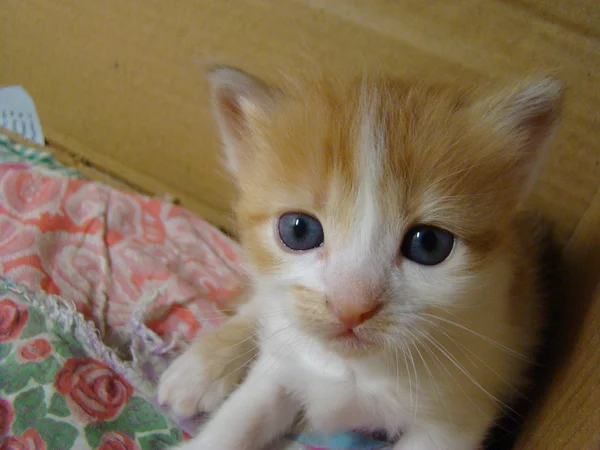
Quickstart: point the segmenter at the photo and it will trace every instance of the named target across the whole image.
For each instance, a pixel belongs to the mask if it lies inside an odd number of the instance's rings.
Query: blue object
[[[356,432],[347,432],[333,435],[324,435],[316,433],[304,433],[292,436],[293,440],[308,446],[315,447],[325,448],[329,450],[373,450],[386,448],[389,444],[388,442],[375,439],[364,434]]]

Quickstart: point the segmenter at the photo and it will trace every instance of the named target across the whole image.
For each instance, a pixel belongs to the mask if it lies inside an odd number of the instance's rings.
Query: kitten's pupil
[[[279,237],[281,241],[287,248],[297,251],[307,251],[321,246],[324,241],[324,232],[321,224],[316,218],[304,213],[291,212],[282,215],[279,219],[278,226]]]
[[[438,240],[436,234],[430,230],[424,231],[419,233],[421,241],[421,244],[427,252],[431,252],[435,250],[438,244]]]
[[[293,227],[293,232],[297,240],[303,237],[306,233],[308,229],[308,226],[305,220],[299,217],[295,220]]]

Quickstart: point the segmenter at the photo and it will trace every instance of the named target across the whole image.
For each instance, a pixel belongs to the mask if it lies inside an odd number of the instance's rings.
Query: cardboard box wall
[[[22,84],[35,100],[50,144],[76,164],[82,164],[149,194],[171,195],[212,222],[231,231],[230,208],[234,188],[218,167],[218,143],[208,105],[204,72],[207,64],[217,62],[235,65],[276,82],[287,72],[310,66],[338,69],[375,67],[400,75],[434,74],[438,79],[509,80],[543,69],[556,70],[569,86],[564,118],[548,164],[531,201],[555,221],[569,277],[565,301],[565,349],[550,392],[533,417],[521,441],[522,448],[559,449],[596,448],[600,433],[600,300],[600,24],[600,4],[592,0],[526,0],[509,2],[496,0],[425,1],[421,0],[291,0],[287,1],[249,0],[104,0],[0,0],[0,84]]]

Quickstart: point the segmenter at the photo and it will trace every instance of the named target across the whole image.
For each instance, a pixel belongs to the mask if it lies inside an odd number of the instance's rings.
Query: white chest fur
[[[372,430],[385,429],[389,435],[394,435],[409,425],[413,416],[414,398],[406,381],[398,379],[391,369],[375,358],[363,359],[358,361],[346,360],[324,349],[319,342],[288,327],[285,333],[276,334],[263,342],[262,350],[270,354],[274,366],[268,372],[303,404],[304,416],[315,430],[326,432],[335,432],[356,429]],[[281,327],[281,324],[270,323],[271,327]]]

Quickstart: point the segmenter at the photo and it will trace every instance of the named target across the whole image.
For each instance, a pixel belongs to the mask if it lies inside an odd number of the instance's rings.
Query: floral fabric
[[[75,169],[66,167],[58,162],[50,153],[38,150],[18,143],[0,132],[0,163],[6,167],[31,170],[49,176],[64,176],[72,178],[84,178],[82,174]]]
[[[126,327],[144,295],[155,294],[146,316],[156,332],[163,336],[189,339],[204,325],[217,326],[222,318],[218,308],[227,308],[228,302],[236,296],[241,277],[239,250],[231,241],[215,228],[181,208],[161,200],[122,192],[97,183],[67,178],[49,177],[30,171],[0,165],[0,273],[32,289],[59,295],[75,304],[78,310],[95,322],[101,332],[121,330]]]
[[[51,320],[39,304],[7,282],[0,283],[0,450],[66,450],[73,449],[130,450],[151,450],[165,448],[182,440],[182,430],[170,423],[159,409],[136,393],[132,384],[106,362],[90,357],[88,351],[73,335],[73,330],[61,327],[59,322]]]

